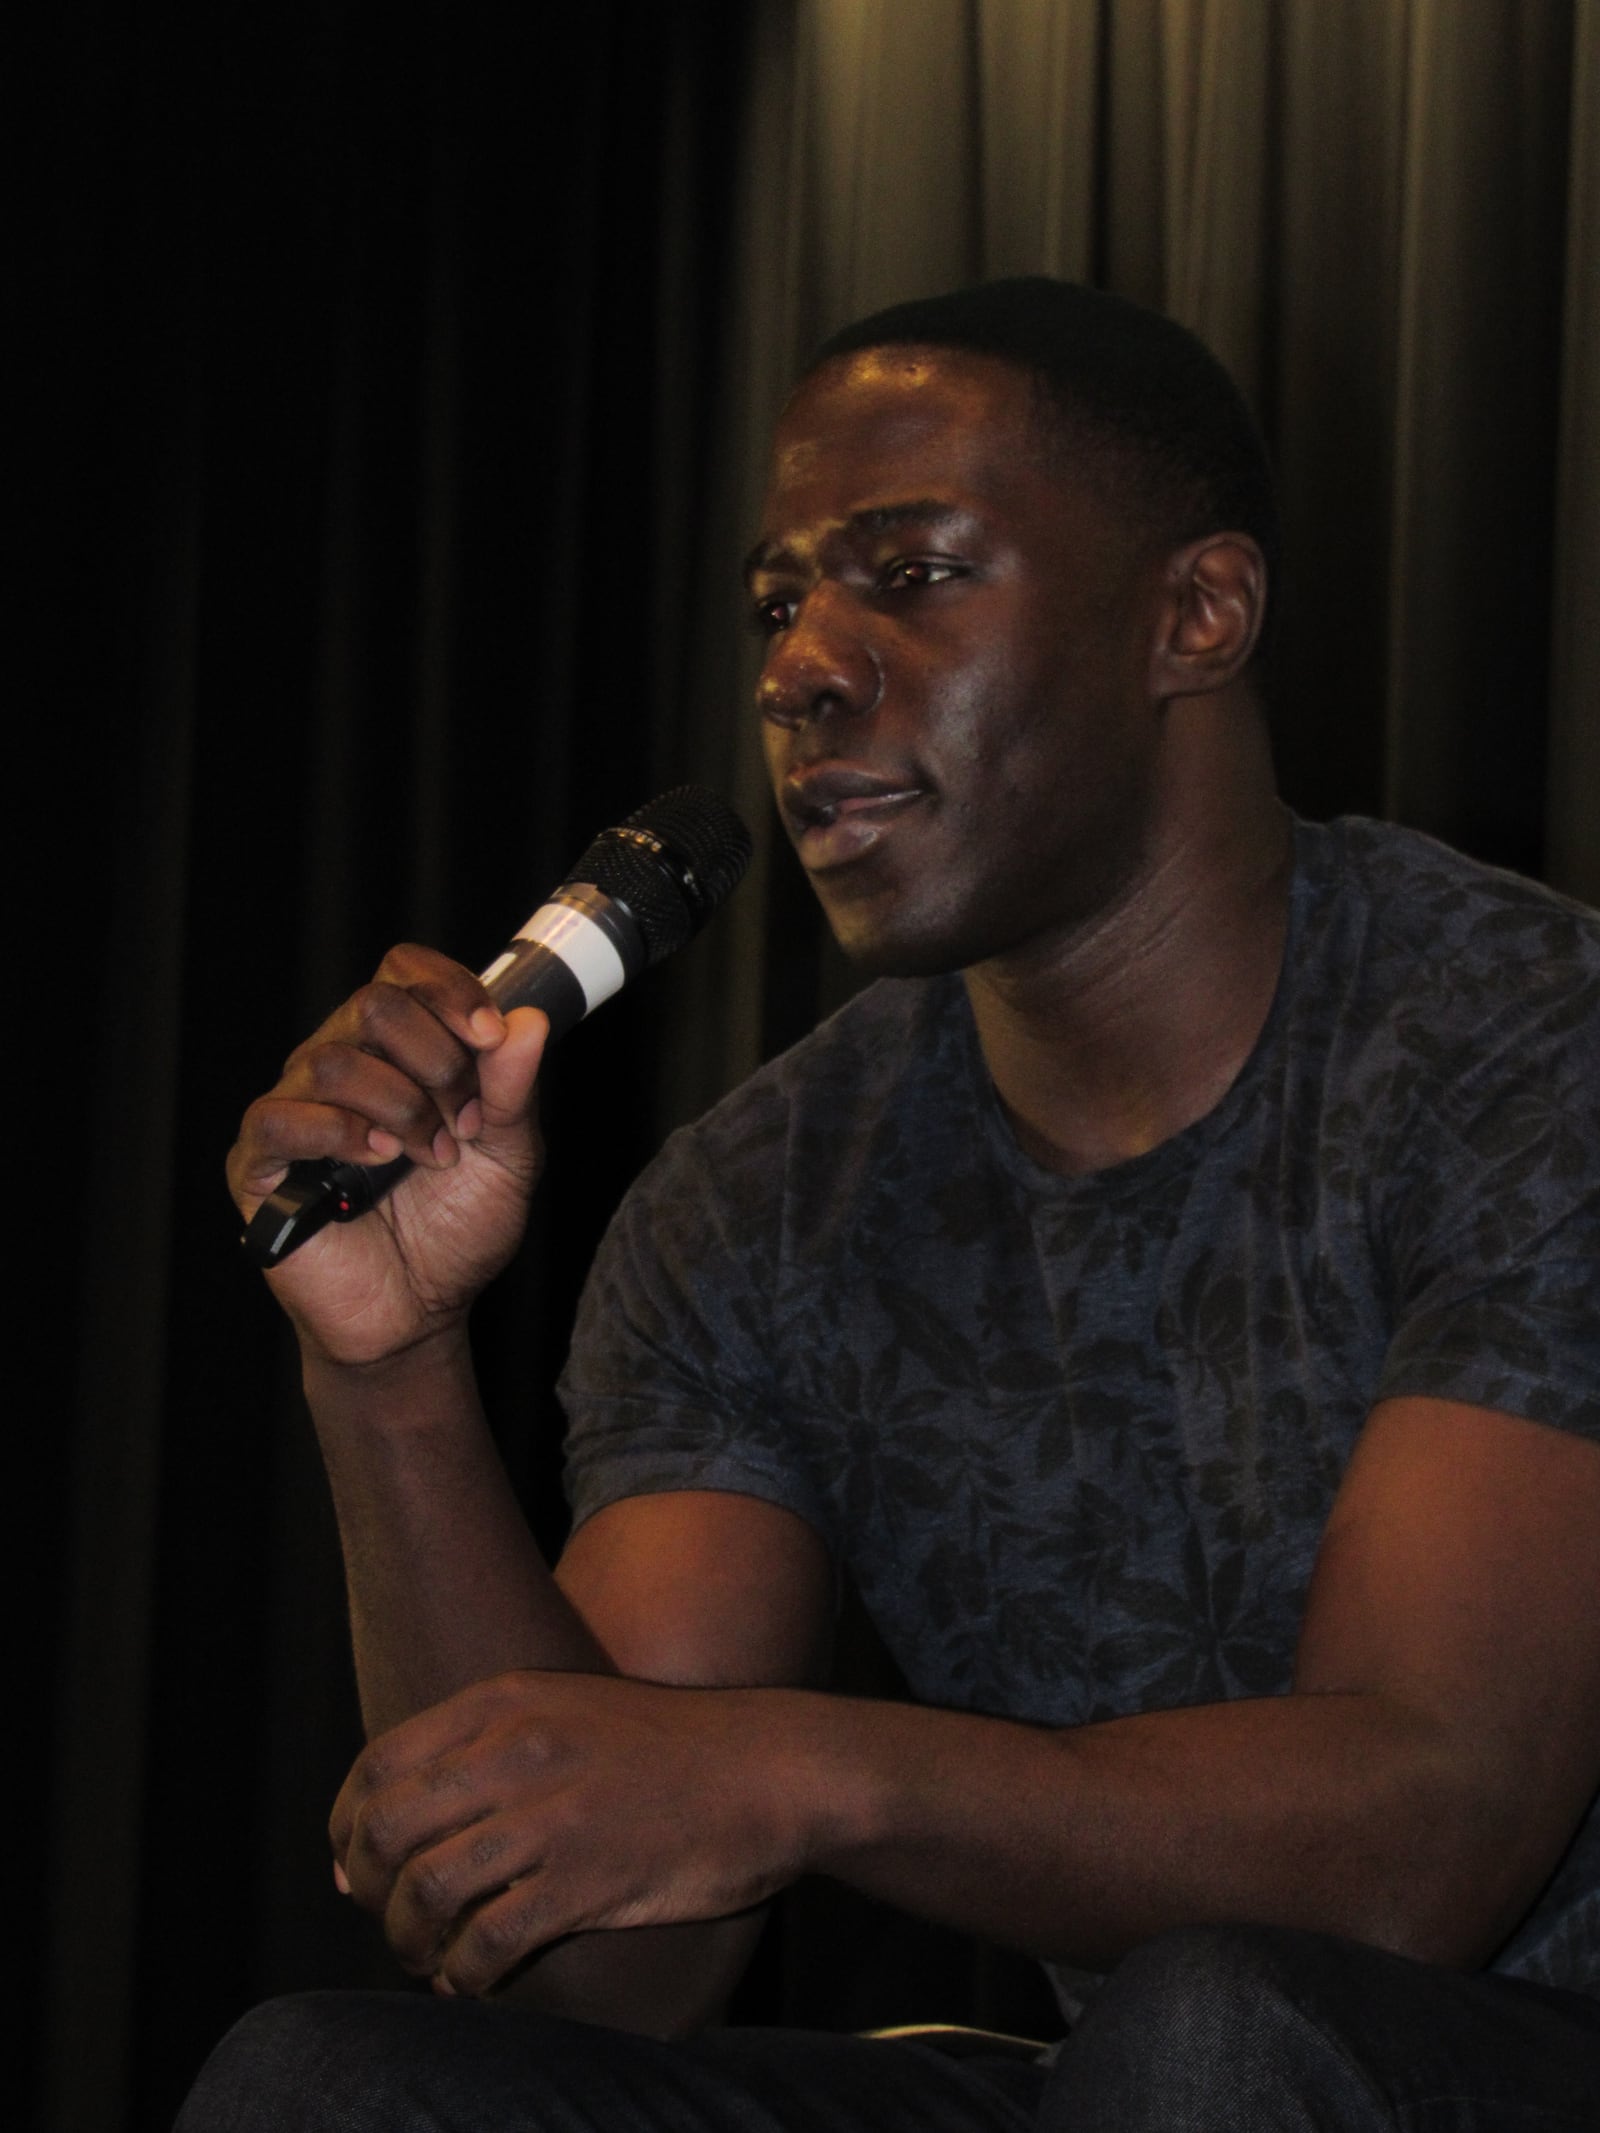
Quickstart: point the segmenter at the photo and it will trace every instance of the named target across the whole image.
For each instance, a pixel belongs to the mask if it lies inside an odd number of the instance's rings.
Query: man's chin
[[[855,972],[864,978],[924,978],[952,974],[966,967],[961,952],[947,940],[931,937],[920,938],[894,929],[864,924],[852,914],[829,915],[829,926],[838,947]]]

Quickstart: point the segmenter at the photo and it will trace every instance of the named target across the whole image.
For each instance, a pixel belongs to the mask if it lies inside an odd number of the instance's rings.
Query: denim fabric
[[[897,2133],[1404,2133],[1594,2133],[1600,2126],[1600,2003],[1505,1978],[1459,1975],[1326,1937],[1278,1930],[1217,1928],[1170,1933],[1144,1946],[1119,1967],[1050,2066],[943,2056],[919,2044],[740,2028],[670,2045],[488,2004],[379,1993],[320,1993],[272,2002],[241,2021],[207,2063],[178,2123],[177,2133]]]
[[[1042,2077],[1039,2068],[1000,2062],[990,2081],[982,2064],[959,2066],[918,2047],[796,2031],[728,2029],[675,2045],[486,2004],[379,1993],[317,1993],[269,2002],[239,2023],[209,2060],[178,2121],[178,2133],[806,2133],[879,2133],[898,2122],[932,2133],[1026,2133]]]
[[[1060,2055],[1038,2110],[1040,2133],[1450,2133],[1596,2133],[1600,2126],[1600,2001],[1499,1976],[1464,1975],[1330,1937],[1276,1929],[1203,1928],[1169,1933],[1138,1948],[1114,1971]]]

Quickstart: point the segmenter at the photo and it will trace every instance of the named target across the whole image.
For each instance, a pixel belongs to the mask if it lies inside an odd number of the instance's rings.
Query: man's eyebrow
[[[947,499],[925,498],[866,508],[852,514],[845,522],[844,531],[883,532],[907,523],[934,524],[969,518],[969,511]],[[743,574],[746,580],[758,572],[778,569],[794,560],[792,553],[781,540],[756,543],[744,559]]]
[[[848,523],[852,529],[857,527],[874,531],[888,530],[907,522],[930,523],[968,517],[970,513],[948,499],[918,499],[910,501],[865,509],[853,515]]]

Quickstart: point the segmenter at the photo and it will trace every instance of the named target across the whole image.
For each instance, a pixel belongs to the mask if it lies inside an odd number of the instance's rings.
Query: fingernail
[[[432,1144],[432,1151],[435,1161],[442,1167],[453,1167],[459,1159],[459,1152],[454,1140],[446,1128],[441,1127],[434,1137]]]
[[[341,1895],[347,1896],[351,1893],[349,1880],[340,1862],[336,1859],[333,1863],[333,1877],[336,1888]]]
[[[458,1140],[474,1140],[482,1129],[483,1121],[483,1111],[480,1099],[474,1097],[463,1106],[456,1120],[455,1131]]]
[[[474,1036],[484,1045],[491,1045],[499,1042],[505,1033],[504,1019],[495,1008],[484,1006],[475,1010],[469,1019],[469,1025]]]
[[[371,1151],[387,1159],[396,1156],[402,1152],[402,1143],[398,1137],[385,1129],[371,1128],[367,1135],[367,1145]]]
[[[454,1988],[443,1973],[436,1973],[431,1981],[433,1991],[439,1996],[456,1997]]]

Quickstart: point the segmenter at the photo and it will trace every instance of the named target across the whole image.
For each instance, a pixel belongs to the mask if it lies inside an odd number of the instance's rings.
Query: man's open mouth
[[[781,797],[783,812],[803,863],[813,872],[851,860],[875,846],[896,819],[929,795],[925,786],[850,766],[828,766],[792,775],[784,781]]]

